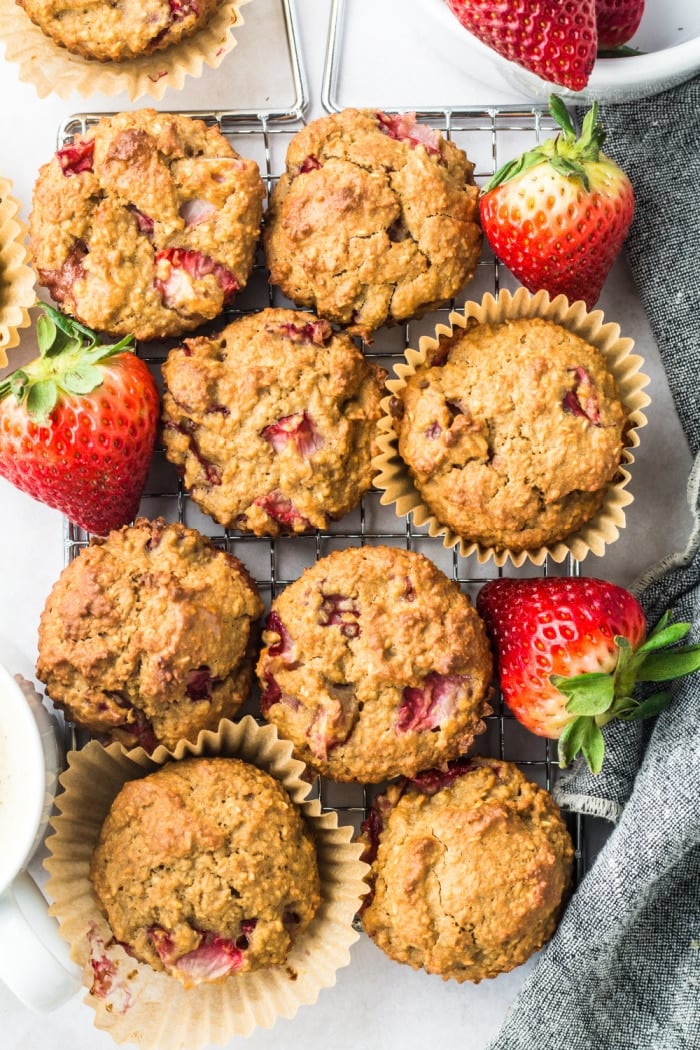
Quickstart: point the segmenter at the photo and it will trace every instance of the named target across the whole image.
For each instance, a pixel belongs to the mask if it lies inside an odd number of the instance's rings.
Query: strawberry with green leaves
[[[46,305],[36,327],[39,357],[0,382],[0,475],[34,498],[61,511],[85,530],[101,535],[132,520],[136,514],[153,451],[159,415],[159,394],[147,365],[133,353],[131,336],[111,345],[101,343],[94,332]]]
[[[594,0],[447,0],[448,6],[461,24],[474,36],[497,53],[547,81],[577,91],[586,87],[596,59],[597,45],[596,8]]]
[[[532,293],[544,288],[552,297],[562,293],[571,301],[584,300],[589,310],[595,305],[608,274],[624,242],[634,215],[634,193],[630,180],[620,167],[601,151],[606,134],[598,119],[597,102],[586,114],[579,139],[564,103],[556,94],[550,98],[550,112],[563,131],[503,166],[489,181],[480,194],[480,213],[483,231],[495,254]]]
[[[500,578],[484,584],[477,597],[477,609],[484,620],[495,651],[497,671],[503,698],[517,719],[533,733],[558,740],[559,762],[564,767],[581,751],[593,772],[600,771],[605,747],[601,727],[614,718],[631,721],[654,716],[670,701],[669,692],[654,692],[641,701],[635,695],[635,683],[661,682],[686,675],[700,668],[700,645],[677,646],[691,628],[687,623],[671,624],[666,614],[648,638],[644,609],[629,591],[607,581],[582,577],[546,577],[526,579]]]

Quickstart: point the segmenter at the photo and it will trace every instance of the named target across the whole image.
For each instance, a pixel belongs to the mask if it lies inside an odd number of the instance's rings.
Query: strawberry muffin
[[[423,502],[435,519],[465,540],[498,551],[523,551],[555,544],[588,523],[600,509],[621,465],[627,419],[617,383],[602,352],[569,329],[543,318],[531,317],[481,325],[473,319],[440,340],[390,400],[391,423],[398,440],[398,451]]]
[[[58,45],[79,56],[104,62],[117,62],[140,57],[168,47],[190,36],[209,22],[216,11],[219,0],[143,0],[92,0],[88,6],[83,0],[16,0],[32,21]]]
[[[311,122],[294,137],[287,151],[286,170],[273,190],[265,220],[264,243],[271,283],[279,285],[286,296],[299,305],[309,307],[366,339],[381,325],[417,317],[455,295],[472,278],[482,247],[472,163],[461,149],[410,114],[388,115],[380,111],[348,109]]]
[[[323,529],[353,509],[372,482],[371,460],[376,451],[375,441],[385,370],[367,361],[348,335],[335,333],[330,323],[311,314],[281,309],[269,309],[236,320],[216,336],[193,338],[171,351],[164,366],[163,437],[168,458],[180,468],[191,495],[203,510],[225,526],[264,535]]]
[[[129,748],[139,744],[151,752],[158,743],[173,749],[180,739],[195,740],[202,729],[216,729],[221,719],[233,716],[250,692],[256,646],[257,624],[264,610],[256,585],[241,562],[192,529],[160,519],[151,522],[142,518],[83,549],[65,568],[49,594],[39,625],[37,675],[45,684],[47,695],[72,721],[104,739],[117,740]]]
[[[186,987],[284,963],[295,938],[308,927],[320,904],[320,884],[315,845],[304,818],[283,787],[272,775],[237,758],[195,757],[169,763],[143,778],[127,781],[113,801],[92,855],[90,877],[94,894],[114,936],[134,957],[178,979]]]
[[[186,116],[146,109],[103,117],[61,149],[41,169],[35,185],[30,223],[30,253],[40,281],[64,311],[93,329],[115,335],[133,334],[141,340],[178,336],[219,315],[248,281],[260,232],[264,188],[256,162],[240,157],[218,129]]]
[[[514,764],[488,757],[452,762],[446,772],[428,770],[414,779],[391,785],[376,799],[363,827],[364,859],[371,864],[370,891],[361,913],[363,929],[391,959],[448,979],[477,982],[515,968],[537,951],[553,934],[572,883],[574,849],[565,824],[548,792],[526,779]]]
[[[256,668],[262,687],[261,711],[294,746],[295,754],[314,770],[334,780],[374,782],[444,764],[465,751],[485,726],[492,670],[491,654],[483,624],[466,594],[424,555],[396,547],[350,547],[322,558],[274,599],[263,636],[264,646]]]

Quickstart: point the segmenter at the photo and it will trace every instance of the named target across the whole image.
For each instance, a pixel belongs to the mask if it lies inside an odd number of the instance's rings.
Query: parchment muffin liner
[[[322,989],[335,984],[337,970],[349,963],[349,948],[359,937],[352,924],[367,886],[364,880],[370,868],[360,860],[362,846],[352,842],[353,828],[339,827],[335,811],[322,813],[319,801],[306,799],[311,789],[303,763],[293,758],[291,743],[280,739],[274,726],[260,726],[251,715],[238,722],[221,721],[218,732],[202,731],[195,745],[183,740],[173,752],[161,746],[150,756],[140,747],[126,752],[118,743],[104,747],[95,740],[68,755],[68,767],[60,779],[62,788],[47,844],[49,855],[44,864],[50,875],[46,888],[62,934],[70,946],[72,958],[83,968],[83,982],[89,990],[84,1000],[95,1010],[95,1027],[108,1031],[116,1043],[134,1042],[143,1050],[198,1050],[210,1044],[226,1044],[235,1036],[247,1036],[257,1027],[270,1028],[278,1017],[292,1018],[300,1006],[314,1003]],[[234,756],[264,769],[280,781],[303,814],[316,840],[322,900],[313,922],[295,942],[284,966],[226,977],[222,982],[202,984],[186,991],[178,980],[130,957],[121,946],[111,941],[112,935],[97,906],[88,876],[91,855],[101,826],[115,796],[126,781],[147,775],[167,762],[193,756]]]
[[[205,66],[216,69],[237,43],[233,30],[245,24],[239,9],[252,0],[222,0],[210,21],[191,36],[172,46],[145,56],[120,62],[104,62],[84,58],[59,46],[37,26],[14,0],[0,0],[0,40],[4,43],[6,60],[18,63],[20,80],[33,85],[39,97],[43,98],[52,93],[66,99],[73,91],[86,98],[98,92],[110,96],[125,91],[132,102],[147,95],[160,100],[167,89],[178,90],[183,88],[186,76],[201,77]]]
[[[27,229],[18,217],[20,205],[12,196],[12,183],[0,176],[0,368],[4,368],[8,363],[7,351],[20,343],[19,330],[30,325],[29,309],[35,302],[35,274],[28,262],[28,252],[25,241]]]
[[[373,460],[376,487],[382,491],[380,503],[393,506],[398,516],[411,514],[416,527],[426,527],[429,537],[442,537],[444,548],[457,548],[464,558],[474,554],[481,565],[492,559],[499,568],[509,561],[518,568],[528,561],[540,567],[548,556],[558,564],[569,555],[581,562],[589,552],[598,555],[617,539],[626,522],[625,509],[634,500],[627,488],[631,476],[627,467],[634,462],[634,451],[639,445],[639,430],[648,423],[643,410],[651,401],[643,389],[651,380],[642,372],[643,358],[631,352],[634,345],[633,339],[622,337],[619,325],[606,321],[602,310],[588,311],[583,300],[572,303],[562,294],[552,300],[544,290],[533,294],[521,287],[514,294],[503,288],[496,297],[487,292],[481,302],[467,301],[462,311],[451,311],[447,324],[437,324],[434,336],[421,336],[418,349],[407,348],[404,362],[394,366],[396,377],[385,384],[390,393],[382,402],[384,414],[378,425],[378,454]],[[604,503],[596,515],[583,527],[555,544],[521,551],[497,550],[469,540],[439,521],[424,503],[398,450],[398,438],[390,411],[392,398],[406,385],[407,378],[425,363],[430,351],[437,348],[441,336],[450,337],[456,329],[464,329],[472,317],[480,324],[496,324],[506,320],[536,317],[548,319],[572,331],[602,352],[617,383],[627,419],[621,463],[618,472],[608,488]]]

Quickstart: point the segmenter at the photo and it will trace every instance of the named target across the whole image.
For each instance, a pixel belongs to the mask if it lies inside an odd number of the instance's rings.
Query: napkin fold
[[[602,772],[595,777],[580,763],[561,778],[553,794],[563,809],[604,816],[617,824],[573,896],[556,933],[543,952],[489,1050],[696,1050],[700,1044],[700,673],[674,683],[672,704],[651,723],[612,723],[605,728],[606,758]],[[660,352],[679,419],[695,459],[687,494],[697,522],[686,549],[647,571],[634,587],[652,626],[668,607],[674,620],[693,624],[687,641],[700,642],[700,204],[700,77],[670,91],[635,102],[600,107],[601,120],[608,133],[604,149],[630,176],[635,190],[637,211],[624,249]]]

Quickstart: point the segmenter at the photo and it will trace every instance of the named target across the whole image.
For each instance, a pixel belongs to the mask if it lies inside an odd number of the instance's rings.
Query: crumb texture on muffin
[[[436,519],[467,540],[491,549],[521,551],[551,544],[575,532],[598,512],[621,463],[626,415],[615,380],[602,353],[567,328],[542,318],[522,318],[491,325],[472,323],[439,340],[438,347],[397,392],[390,406],[401,459],[406,463],[421,498]]]
[[[16,0],[32,21],[58,45],[79,56],[104,62],[118,62],[153,53],[177,43],[207,24],[217,10],[219,0],[103,0],[58,0]]]
[[[410,781],[392,785],[378,797],[363,830],[366,860],[371,862],[370,891],[362,911],[363,929],[390,958],[448,979],[477,982],[515,968],[537,951],[553,934],[572,882],[574,848],[565,824],[548,792],[526,779],[513,763],[489,758],[476,758],[453,765],[444,775],[434,770]]]
[[[172,761],[152,774],[126,782],[113,802],[92,855],[90,877],[95,896],[116,940],[138,959],[179,979],[186,987],[284,963],[295,938],[309,926],[320,904],[320,882],[314,840],[299,810],[279,782],[267,772],[237,758],[194,758]]]
[[[39,625],[37,674],[51,699],[75,722],[98,735],[151,750],[160,742],[172,749],[180,739],[195,740],[201,729],[215,729],[222,717],[231,717],[250,693],[257,638],[256,622],[265,610],[256,586],[241,561],[216,547],[196,531],[179,524],[141,519],[84,549],[62,572],[49,595]]]
[[[375,781],[445,763],[467,749],[484,726],[492,667],[491,654],[482,621],[461,588],[421,554],[395,547],[349,547],[322,558],[274,600],[263,636],[265,644],[256,667],[262,688],[261,705],[264,716],[276,725],[281,735],[292,741],[297,755],[314,769],[337,781]]]
[[[408,114],[393,116],[372,110],[348,109],[311,122],[294,137],[287,152],[286,169],[272,193],[264,229],[264,242],[270,278],[296,305],[305,306],[365,337],[381,325],[418,316],[456,294],[472,277],[482,248],[472,163],[455,144]]]
[[[260,232],[264,188],[256,162],[240,157],[220,131],[188,116],[146,109],[103,117],[84,133],[78,133],[41,168],[34,187],[30,227],[30,252],[40,280],[63,310],[93,329],[119,335],[132,334],[143,340],[180,335],[217,316],[248,281]]]
[[[306,312],[270,308],[234,321],[216,336],[193,338],[171,351],[164,365],[163,434],[167,457],[179,467],[194,501],[220,524],[264,536],[323,529],[352,510],[372,483],[371,461],[376,451],[376,425],[380,417],[385,370],[366,360],[347,334],[335,332],[329,322]]]

